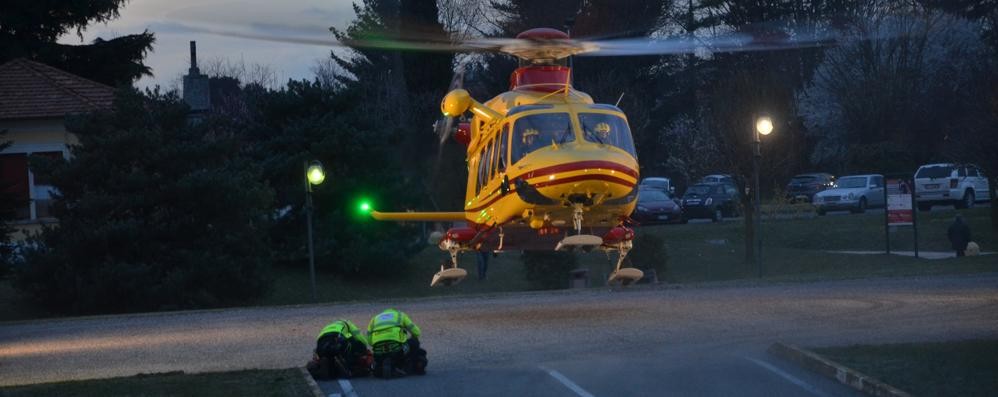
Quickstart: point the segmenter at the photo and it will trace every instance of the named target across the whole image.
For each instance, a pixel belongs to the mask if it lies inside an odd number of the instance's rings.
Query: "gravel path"
[[[998,337],[998,274],[804,283],[713,285],[687,288],[637,288],[614,292],[607,289],[389,301],[377,303],[252,308],[0,323],[0,386],[180,370],[190,372],[301,366],[309,356],[316,334],[324,324],[336,318],[347,318],[365,326],[369,317],[389,305],[405,310],[424,331],[423,344],[430,353],[430,371],[448,384],[461,384],[447,377],[480,372],[482,380],[491,368],[510,372],[529,391],[542,379],[548,394],[567,390],[538,369],[545,364],[590,381],[589,389],[602,389],[607,395],[621,391],[615,381],[600,381],[585,370],[591,363],[612,363],[625,366],[645,359],[656,363],[642,366],[645,369],[680,370],[655,357],[674,357],[674,360],[695,360],[691,365],[711,366],[717,360],[717,368],[737,362],[753,367],[749,361],[764,358],[765,347],[777,340],[807,346]],[[388,391],[373,383],[360,382],[356,393]],[[746,362],[719,359],[744,351]],[[412,385],[412,379],[392,384],[397,386]],[[424,378],[423,385],[433,385],[432,376]],[[754,379],[753,371],[739,376]]]

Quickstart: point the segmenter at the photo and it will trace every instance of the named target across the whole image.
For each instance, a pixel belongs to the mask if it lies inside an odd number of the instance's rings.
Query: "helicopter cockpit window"
[[[618,116],[610,114],[594,113],[580,113],[579,118],[580,124],[583,130],[583,135],[586,140],[595,143],[611,145],[621,149],[636,157],[635,150],[631,134],[628,126],[625,120]]]
[[[512,147],[511,163],[515,163],[528,154],[536,150],[555,144],[561,144],[574,141],[575,137],[568,113],[546,113],[544,114],[536,114],[522,117],[515,122],[511,145]]]

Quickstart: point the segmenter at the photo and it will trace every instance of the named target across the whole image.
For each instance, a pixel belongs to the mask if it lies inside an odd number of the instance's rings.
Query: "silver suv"
[[[930,164],[920,166],[915,175],[915,195],[918,208],[922,211],[929,211],[933,205],[953,204],[958,208],[971,208],[976,202],[990,200],[990,194],[991,190],[987,179],[981,170],[973,165],[946,163]]]

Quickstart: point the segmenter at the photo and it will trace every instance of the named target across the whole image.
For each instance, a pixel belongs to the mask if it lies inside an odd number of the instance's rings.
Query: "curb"
[[[309,388],[311,392],[313,397],[326,397],[323,393],[318,385],[311,375],[305,367],[297,367],[303,375],[305,382]]]
[[[788,360],[802,367],[828,377],[871,396],[884,397],[912,397],[910,394],[869,376],[835,362],[813,352],[791,345],[776,342],[766,351],[770,354]]]

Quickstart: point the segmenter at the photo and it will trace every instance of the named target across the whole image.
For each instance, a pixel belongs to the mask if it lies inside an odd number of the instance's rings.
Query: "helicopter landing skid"
[[[631,267],[622,267],[625,258],[631,249],[633,243],[629,240],[617,244],[615,248],[619,253],[615,270],[611,274],[607,281],[608,284],[612,284],[617,281],[620,281],[621,286],[628,286],[643,278],[644,274],[641,270]]]
[[[430,287],[442,286],[449,286],[457,284],[467,276],[467,271],[458,267],[457,262],[458,253],[462,250],[461,246],[448,240],[441,241],[441,247],[448,251],[450,258],[449,263],[442,265],[440,271],[435,274],[431,280]]]
[[[644,276],[642,271],[638,269],[629,267],[627,268],[622,268],[613,272],[608,279],[608,284],[612,284],[616,281],[620,281],[622,286],[627,286],[639,280]]]
[[[603,244],[603,240],[601,237],[592,235],[584,235],[580,234],[566,237],[557,244],[555,250],[558,251],[573,251],[578,249],[587,252],[599,247]]]
[[[433,277],[430,284],[431,287],[440,286],[449,286],[457,284],[467,276],[467,271],[460,268],[455,267],[443,269],[436,273]]]

